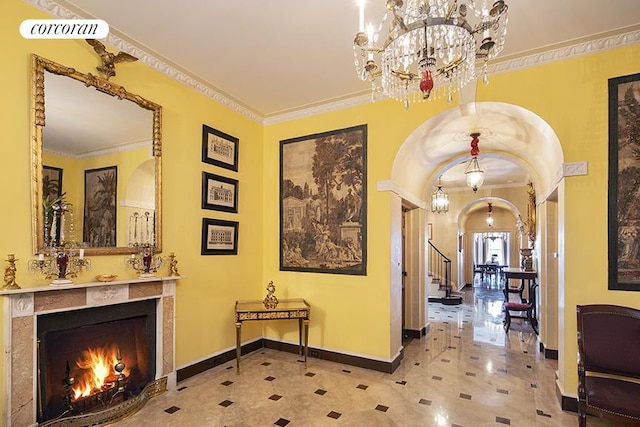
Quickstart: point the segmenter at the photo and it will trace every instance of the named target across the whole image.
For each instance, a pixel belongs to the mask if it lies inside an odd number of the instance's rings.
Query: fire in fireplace
[[[113,407],[138,394],[155,376],[156,300],[146,300],[115,305],[41,315],[37,318],[38,337],[38,422],[99,411]]]

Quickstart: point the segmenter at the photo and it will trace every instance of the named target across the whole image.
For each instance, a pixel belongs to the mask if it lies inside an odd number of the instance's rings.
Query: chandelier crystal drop
[[[373,92],[379,91],[391,98],[404,102],[405,108],[411,103],[446,96],[450,102],[452,95],[476,77],[476,60],[483,61],[482,69],[483,81],[487,83],[487,68],[488,60],[497,56],[504,47],[508,17],[508,7],[503,0],[497,0],[492,3],[485,0],[426,0],[385,0],[386,11],[380,23],[376,26],[364,23],[364,0],[359,0],[359,28],[353,44],[355,65],[358,76],[364,81],[370,81]]]
[[[475,194],[479,187],[484,183],[484,172],[481,168],[478,161],[478,156],[480,151],[478,146],[480,133],[472,133],[470,136],[472,137],[470,153],[472,157],[465,171],[467,186],[471,188]]]
[[[432,193],[431,198],[431,211],[435,213],[444,213],[448,212],[449,208],[449,196],[442,188],[441,178],[438,179],[437,189]]]

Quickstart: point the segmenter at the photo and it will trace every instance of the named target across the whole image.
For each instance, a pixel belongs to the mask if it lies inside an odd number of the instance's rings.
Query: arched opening
[[[557,232],[563,220],[560,214],[554,217],[555,224],[547,224],[546,204],[549,197],[554,197],[554,212],[562,211],[563,192],[556,191],[563,162],[562,150],[557,137],[548,124],[532,112],[511,104],[485,102],[465,104],[450,109],[427,120],[408,137],[398,151],[392,169],[392,181],[387,187],[397,195],[400,202],[392,204],[396,210],[405,202],[415,205],[425,218],[425,228],[420,225],[404,231],[423,235],[408,237],[413,241],[431,241],[441,245],[445,254],[454,261],[455,285],[462,287],[472,275],[473,263],[471,254],[472,240],[471,226],[491,200],[505,221],[501,228],[510,233],[513,242],[504,258],[511,265],[519,265],[518,248],[528,240],[519,237],[519,228],[526,212],[527,184],[532,181],[537,197],[537,211],[544,211],[536,223],[535,267],[538,271],[538,280],[545,280],[540,289],[541,294],[556,293],[564,278],[558,274],[547,274],[548,263],[547,242],[553,240],[553,247],[557,248],[562,237]],[[470,158],[469,147],[471,132],[480,132],[480,162],[485,168],[485,184],[475,192],[453,179],[449,182],[442,180],[444,189],[449,192],[451,205],[448,213],[436,214],[429,211],[429,199],[437,180],[451,171],[462,171]],[[391,289],[403,290],[401,274],[405,276],[405,302],[400,295],[392,299],[391,313],[402,313],[402,305],[417,308],[404,313],[403,324],[417,325],[423,330],[428,330],[428,305],[420,301],[406,300],[431,291],[429,274],[399,271],[391,277]],[[543,295],[539,298],[541,315],[549,319],[557,319],[558,301]],[[544,322],[540,337],[541,343],[545,344],[548,336],[557,337],[557,322]],[[429,270],[425,245],[414,245],[414,249],[424,253],[403,254],[405,258],[424,259],[427,265],[417,267]],[[519,170],[518,181],[510,180],[506,166]],[[399,235],[401,221],[392,222],[392,235]],[[391,336],[391,343],[400,342],[400,338]],[[398,333],[402,328],[392,328],[392,334]],[[556,344],[558,339],[548,339]]]

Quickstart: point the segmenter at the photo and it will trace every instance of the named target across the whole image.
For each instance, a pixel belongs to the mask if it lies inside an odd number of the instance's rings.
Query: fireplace
[[[0,380],[7,392],[0,404],[5,409],[0,416],[0,426],[21,427],[34,425],[47,416],[56,417],[60,410],[59,401],[64,405],[65,389],[63,383],[67,377],[78,377],[76,360],[93,347],[92,354],[114,350],[117,356],[119,348],[123,368],[125,392],[118,393],[107,386],[91,399],[72,403],[74,410],[84,414],[43,421],[38,424],[49,427],[109,424],[135,413],[150,399],[165,391],[176,387],[175,348],[175,300],[177,275],[150,279],[135,278],[106,283],[94,282],[0,291],[0,301],[4,305],[3,314],[4,334],[0,337],[5,349],[10,350],[4,354],[4,374]],[[88,412],[93,401],[113,400],[124,400],[113,408]],[[119,375],[112,372],[107,375],[107,383],[118,384]],[[131,398],[145,383],[149,384],[136,396]],[[70,373],[66,375],[67,360]],[[107,365],[116,365],[112,359]]]
[[[154,379],[155,369],[156,310],[157,299],[40,315],[37,319],[38,357],[38,422],[104,410],[115,406],[137,395]]]

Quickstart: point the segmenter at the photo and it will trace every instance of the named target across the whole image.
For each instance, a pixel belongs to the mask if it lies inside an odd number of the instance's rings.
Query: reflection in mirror
[[[34,187],[33,204],[36,253],[53,246],[61,246],[69,243],[84,247],[87,254],[104,254],[133,253],[139,245],[155,245],[157,253],[161,251],[161,149],[161,107],[127,91],[119,85],[89,74],[85,75],[74,70],[33,55],[34,85],[34,155],[33,167]]]

